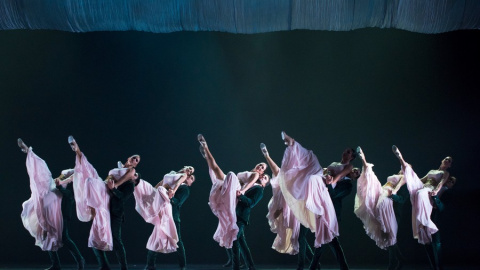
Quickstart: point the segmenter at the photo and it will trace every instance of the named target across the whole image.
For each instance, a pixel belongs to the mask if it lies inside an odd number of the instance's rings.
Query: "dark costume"
[[[260,200],[263,196],[263,186],[255,185],[247,190],[244,195],[240,195],[238,198],[238,202],[236,207],[237,225],[239,229],[237,236],[237,240],[234,240],[232,250],[233,252],[232,269],[237,270],[239,269],[240,252],[239,250],[241,245],[243,254],[247,262],[248,269],[255,269],[253,259],[246,241],[244,234],[245,226],[249,225],[249,219],[251,210]]]
[[[342,200],[351,193],[353,187],[352,180],[347,177],[337,182],[335,188],[330,184],[326,185],[333,204],[338,221],[342,220],[341,219]],[[328,245],[334,254],[342,270],[349,269],[340,243],[336,236]],[[310,266],[310,269],[316,269],[319,263],[323,249],[324,245],[323,245],[315,249],[314,257]]]
[[[62,239],[64,246],[66,246],[74,258],[77,263],[78,269],[84,269],[85,261],[77,247],[69,235],[68,230],[69,223],[71,219],[72,215],[72,209],[74,205],[75,201],[74,202],[73,184],[69,183],[65,188],[60,185],[56,186],[57,190],[59,190],[62,194],[61,210],[63,219],[63,224]],[[52,265],[49,269],[60,269],[60,261],[58,256],[57,251],[48,251],[52,264]]]
[[[405,202],[409,200],[409,193],[405,184],[397,192],[397,194],[393,194],[389,196],[393,202],[393,207],[397,224],[400,225],[403,214],[403,207]],[[398,241],[399,237],[397,237],[397,243],[389,247],[388,246],[389,258],[389,264],[388,269],[391,270],[399,269],[402,267],[404,258],[403,257],[398,246]]]
[[[133,194],[134,190],[134,183],[129,180],[118,187],[111,190],[110,199],[110,212],[111,226],[113,241],[113,249],[121,266],[121,270],[127,269],[127,265],[125,249],[121,237],[121,228],[124,221],[124,204],[126,200],[130,198]],[[101,269],[110,269],[108,260],[104,251],[93,249],[96,256]]]

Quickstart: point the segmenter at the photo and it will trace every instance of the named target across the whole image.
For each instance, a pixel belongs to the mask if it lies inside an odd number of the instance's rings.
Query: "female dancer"
[[[239,247],[241,244],[243,255],[245,256],[249,268],[254,268],[254,263],[243,233],[245,226],[249,224],[249,218],[251,209],[256,205],[263,196],[263,188],[269,183],[269,177],[264,173],[267,166],[265,163],[258,163],[252,171],[247,171],[236,174],[229,172],[226,176],[217,164],[211,153],[203,135],[199,134],[197,138],[201,145],[200,150],[202,154],[206,159],[209,168],[209,172],[213,185],[210,193],[209,204],[213,212],[219,219],[219,224],[214,235],[214,240],[218,242],[221,246],[228,248],[233,248],[233,269],[239,269]]]
[[[305,259],[306,252],[310,260],[313,256],[313,252],[306,240],[305,234],[300,234],[302,226],[288,206],[281,191],[277,178],[280,169],[270,156],[265,144],[261,142],[260,148],[272,171],[272,178],[270,181],[272,189],[273,195],[268,204],[268,211],[267,218],[272,232],[277,234],[272,246],[273,249],[280,253],[284,253],[292,255],[298,254],[298,268],[303,268]]]
[[[58,256],[57,251],[63,244],[67,247],[77,263],[78,269],[84,269],[85,261],[80,252],[68,233],[68,223],[71,217],[71,207],[73,204],[73,196],[71,188],[71,183],[73,170],[64,170],[58,178],[52,179],[51,174],[46,163],[34,153],[31,147],[27,147],[20,138],[17,142],[22,151],[27,154],[27,171],[30,176],[31,198],[23,203],[23,210],[21,215],[22,221],[25,227],[36,240],[36,245],[43,250],[48,251],[52,264],[48,269],[51,270],[61,269],[60,261]],[[64,179],[68,180],[60,181]]]
[[[136,209],[145,220],[146,222],[151,223],[155,226],[153,231],[147,243],[147,265],[146,270],[155,269],[157,253],[169,253],[177,251],[180,268],[184,269],[186,262],[184,246],[180,236],[180,227],[179,208],[185,199],[188,197],[189,191],[188,187],[195,181],[194,170],[193,166],[186,166],[177,172],[173,171],[165,175],[163,179],[154,187],[147,182],[142,180],[135,190]],[[174,218],[172,202],[177,200],[172,198],[176,195],[176,191],[180,189],[184,191],[180,194],[182,202],[177,204],[176,212],[178,219]],[[181,185],[188,186],[185,191],[181,186]]]
[[[154,187],[157,188],[161,186],[162,186],[169,191],[171,190],[171,193],[175,194],[176,190],[180,187],[181,184],[185,182],[187,178],[193,176],[194,171],[194,167],[190,166],[184,166],[183,168],[176,172],[175,171],[171,171],[170,173],[164,175],[163,179]],[[193,180],[194,182],[194,177]]]
[[[328,182],[334,179],[329,175],[325,176],[317,158],[312,152],[304,148],[297,142],[283,131],[282,138],[287,146],[278,175],[278,182],[285,200],[297,219],[307,228],[316,233],[314,246],[317,248],[332,241],[338,234],[338,224],[334,208],[327,188],[324,182],[324,176]],[[318,261],[314,258],[310,267],[312,269],[316,268]]]
[[[397,240],[396,237],[398,227],[393,205],[393,201],[389,197],[396,194],[403,182],[403,176],[398,174],[389,176],[386,183],[382,186],[372,169],[373,164],[366,162],[365,155],[360,147],[357,147],[357,152],[361,159],[363,164],[363,169],[360,177],[357,183],[357,193],[355,197],[355,203],[354,212],[363,224],[367,234],[376,244],[380,249],[389,249],[390,257],[390,263],[388,269],[394,269],[403,260],[400,252],[396,244]]]
[[[414,239],[418,239],[419,244],[429,244],[432,240],[432,235],[438,231],[437,227],[431,219],[432,207],[433,207],[430,201],[430,197],[436,195],[442,187],[445,182],[449,177],[448,169],[451,168],[452,158],[448,156],[442,160],[439,169],[435,170],[430,170],[425,177],[419,179],[417,175],[413,170],[410,164],[406,163],[397,147],[393,144],[392,150],[399,160],[402,168],[405,182],[410,193],[410,198],[412,205],[412,226]]]
[[[69,136],[68,141],[72,149],[76,154],[76,162],[74,178],[74,183],[75,197],[77,208],[77,215],[80,220],[85,222],[93,219],[88,243],[88,247],[92,247],[101,269],[109,269],[109,263],[104,251],[115,251],[122,269],[127,269],[126,255],[121,235],[121,228],[124,218],[124,212],[123,203],[133,194],[135,182],[138,180],[138,175],[135,170],[136,165],[140,162],[140,155],[134,155],[128,158],[123,168],[111,170],[105,182],[99,177],[94,167],[90,164],[73,137]]]

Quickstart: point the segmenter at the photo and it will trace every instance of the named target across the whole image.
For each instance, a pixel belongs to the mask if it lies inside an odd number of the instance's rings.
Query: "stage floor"
[[[16,270],[31,270],[44,269],[48,267],[48,265],[35,266],[35,265],[28,266],[24,265],[0,265],[1,270],[13,269]],[[225,268],[220,265],[189,265],[186,270],[228,270],[232,268]],[[289,269],[294,270],[296,269],[295,265],[257,265],[256,270],[283,270]],[[382,266],[362,266],[361,267],[351,266],[349,270],[384,270],[387,266]],[[445,270],[471,270],[478,269],[478,266],[459,266],[449,265],[444,267]],[[405,265],[401,270],[426,270],[430,269],[428,265]],[[161,265],[157,265],[157,270],[177,270],[179,269],[177,265]],[[321,270],[337,270],[339,266],[331,265],[324,265]],[[129,265],[129,269],[134,270],[144,269],[145,265],[137,265],[133,264]],[[73,265],[65,265],[61,268],[64,270],[73,270],[77,268]],[[98,270],[98,267],[94,265],[87,265],[86,270]],[[118,265],[112,265],[112,270],[119,269]]]

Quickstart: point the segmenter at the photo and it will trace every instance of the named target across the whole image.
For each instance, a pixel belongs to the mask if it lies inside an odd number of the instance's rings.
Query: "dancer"
[[[129,157],[124,165],[124,168],[111,170],[104,183],[94,168],[81,151],[77,143],[73,137],[69,136],[68,141],[72,149],[76,154],[76,162],[74,178],[74,184],[75,196],[77,207],[77,215],[81,221],[88,221],[93,218],[92,228],[91,228],[88,246],[92,248],[101,269],[110,269],[109,262],[105,252],[113,249],[116,254],[122,270],[127,269],[127,265],[125,249],[121,237],[121,228],[124,221],[124,202],[133,195],[135,183],[139,180],[139,176],[134,169],[140,161],[140,155],[134,155]]]
[[[189,196],[190,192],[190,187],[195,180],[194,172],[194,168],[190,166],[186,166],[177,172],[173,171],[165,175],[163,179],[156,186],[153,190],[158,190],[158,194],[163,194],[163,198],[168,195],[169,200],[163,199],[166,202],[170,202],[167,210],[166,207],[161,211],[154,212],[158,222],[151,222],[155,225],[154,232],[159,230],[157,240],[149,239],[149,243],[156,243],[146,247],[148,248],[147,258],[147,265],[146,270],[154,270],[158,252],[167,253],[177,251],[177,256],[180,269],[185,269],[186,265],[186,259],[184,246],[181,237],[180,224],[180,208]],[[135,189],[135,195],[137,210],[147,204],[140,202],[144,197],[143,192],[137,192],[138,188]],[[168,244],[162,247],[163,242]],[[156,203],[149,203],[150,206]],[[147,217],[146,221],[150,223]],[[168,192],[166,188],[169,188]]]
[[[410,198],[412,205],[412,227],[414,239],[418,239],[419,244],[429,244],[432,240],[432,235],[438,231],[437,227],[431,219],[432,207],[430,200],[430,196],[435,196],[449,177],[448,169],[451,168],[452,158],[448,156],[442,160],[439,169],[435,170],[430,170],[426,176],[421,179],[419,179],[417,175],[413,170],[410,164],[406,163],[397,147],[393,144],[392,150],[399,160],[402,168],[405,182],[410,193]]]
[[[441,252],[441,246],[440,231],[435,232],[437,233],[432,234],[432,243],[429,245],[425,245],[426,250],[432,270],[439,270],[443,269],[442,259]],[[450,176],[438,193],[434,196],[432,196],[433,208],[431,218],[434,223],[438,224],[440,217],[440,213],[444,210],[445,206],[443,202],[440,198],[447,192],[452,189],[455,184],[457,180],[454,176]]]
[[[285,200],[297,219],[307,228],[315,233],[315,241],[314,245],[317,249],[323,245],[329,243],[339,235],[338,230],[338,225],[332,201],[329,195],[323,179],[324,175],[321,167],[316,156],[310,151],[304,148],[296,141],[284,132],[282,132],[282,138],[287,146],[284,155],[278,176],[278,182]],[[316,269],[319,257],[315,254],[309,269]],[[330,175],[327,175],[328,182],[334,180]]]
[[[313,257],[313,252],[306,239],[306,234],[308,231],[295,217],[295,216],[288,206],[281,191],[277,178],[280,169],[270,156],[265,144],[261,142],[260,148],[266,160],[272,171],[272,178],[270,181],[273,195],[268,204],[268,211],[267,218],[272,232],[277,234],[272,246],[272,248],[278,252],[293,255],[298,254],[297,269],[303,269],[306,256],[310,259]]]
[[[38,157],[33,151],[31,147],[29,147],[19,138],[17,142],[22,151],[27,154],[27,171],[30,178],[31,198],[23,203],[23,210],[21,215],[22,221],[25,227],[36,240],[36,245],[48,252],[52,264],[47,270],[57,270],[61,269],[61,265],[57,251],[63,244],[67,247],[77,263],[77,269],[84,269],[85,261],[77,247],[69,235],[68,230],[68,226],[72,213],[72,208],[74,201],[72,187],[72,178],[73,170],[64,170],[58,178],[53,179],[45,161]]]
[[[357,193],[355,199],[355,203],[354,212],[362,222],[368,236],[373,240],[380,249],[389,249],[389,270],[399,269],[403,260],[398,248],[396,245],[397,241],[397,233],[398,227],[392,200],[389,198],[393,195],[396,195],[403,182],[403,175],[393,175],[387,178],[386,184],[382,186],[372,169],[373,164],[367,162],[365,155],[360,147],[357,147],[357,152],[361,159],[363,164],[363,170],[357,184]]]
[[[245,227],[249,225],[249,219],[251,210],[260,200],[263,196],[263,190],[269,181],[269,177],[264,173],[267,167],[265,163],[258,163],[252,171],[239,172],[236,176],[232,171],[225,175],[216,162],[211,153],[204,137],[200,133],[197,138],[201,145],[200,150],[202,154],[205,158],[209,167],[209,172],[213,185],[210,193],[209,204],[213,212],[219,219],[219,224],[215,233],[214,238],[221,246],[228,248],[232,248],[233,254],[232,269],[239,270],[239,246],[241,245],[249,269],[255,269],[254,262],[246,241],[244,233]]]
[[[327,176],[324,179],[328,192],[333,204],[338,223],[341,219],[342,200],[351,193],[353,186],[352,181],[356,180],[359,176],[359,172],[358,168],[354,168],[351,163],[356,157],[355,151],[351,148],[346,148],[342,154],[341,162],[332,162],[324,171]],[[339,264],[341,269],[348,269],[348,265],[338,237],[334,237],[328,245],[335,256]],[[322,245],[315,250],[314,261],[312,259],[312,263],[319,264],[324,246]]]

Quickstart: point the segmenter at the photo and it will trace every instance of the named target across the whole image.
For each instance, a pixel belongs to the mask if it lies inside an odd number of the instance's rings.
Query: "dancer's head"
[[[124,165],[124,167],[133,167],[135,168],[137,166],[140,161],[140,155],[136,154],[131,156],[127,159],[127,160]]]
[[[262,163],[257,164],[253,170],[251,171],[254,171],[260,174],[261,175],[263,175],[268,166],[267,165],[267,164],[262,162]]]
[[[451,176],[446,180],[445,185],[448,189],[454,188],[453,187],[456,183],[457,179],[455,178],[457,177]]]
[[[190,166],[184,166],[183,168],[178,171],[181,172],[182,172],[187,174],[188,176],[193,175],[194,171],[195,171],[194,167]]]
[[[356,158],[356,151],[352,148],[346,148],[342,154],[342,161],[343,163],[347,162],[348,163],[352,161]]]
[[[451,165],[453,161],[452,157],[448,156],[444,158],[441,162],[440,168],[445,170],[451,167]]]
[[[141,174],[137,172],[136,172],[134,176],[134,177],[133,181],[135,185],[136,187],[139,183],[141,178]]]
[[[352,179],[353,180],[357,180],[360,176],[361,173],[359,168],[355,167],[354,167],[348,175],[348,177]]]
[[[261,185],[262,187],[266,187],[270,182],[269,183],[270,179],[270,176],[267,174],[262,174],[264,175],[260,175],[257,181],[257,183]]]
[[[190,186],[194,183],[192,182],[195,182],[195,177],[192,173],[192,175],[189,175],[186,179],[184,183],[188,186]]]

